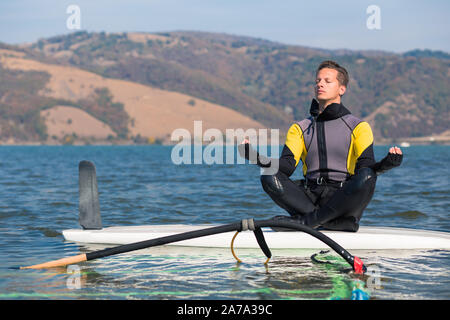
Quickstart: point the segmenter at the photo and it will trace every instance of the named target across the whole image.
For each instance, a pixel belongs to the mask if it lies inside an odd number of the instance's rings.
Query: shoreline
[[[64,143],[56,144],[52,144],[36,142],[12,143],[6,143],[0,142],[0,147],[5,146],[49,146],[47,147],[54,146],[174,146],[179,144],[177,143],[146,144],[128,143],[110,143],[106,142],[90,143],[84,143],[62,144]],[[408,140],[404,140],[382,141],[375,143],[374,142],[374,146],[393,146],[395,145],[401,147],[424,146],[438,145],[441,146],[450,146],[450,140],[421,141],[412,140]],[[225,143],[220,146],[228,147],[233,146],[237,146],[238,144]],[[218,145],[213,143],[203,143],[202,146],[213,146]],[[279,144],[280,147],[284,144]],[[188,144],[181,144],[184,145],[190,145]],[[192,143],[191,146],[195,146]]]
[[[239,143],[236,139],[223,141],[219,140],[217,144],[213,141],[203,141],[195,139],[191,139],[179,141],[172,141],[168,139],[162,139],[150,140],[144,139],[139,141],[127,139],[101,140],[100,139],[96,140],[76,139],[65,142],[51,139],[46,141],[17,141],[12,138],[5,140],[0,140],[0,146],[90,146],[143,146],[160,145],[164,146],[187,145],[185,144],[196,145],[201,142],[203,146],[213,146],[217,145],[228,146],[238,145]],[[374,146],[395,146],[404,147],[424,145],[439,145],[450,146],[450,132],[446,131],[444,134],[432,136],[416,137],[408,137],[387,139],[385,138],[374,138]],[[281,136],[279,139],[279,144],[280,146],[284,145],[285,136]]]

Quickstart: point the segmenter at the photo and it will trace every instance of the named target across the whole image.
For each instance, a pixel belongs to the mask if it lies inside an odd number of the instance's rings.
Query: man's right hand
[[[238,147],[239,154],[244,158],[248,160],[252,163],[257,165],[260,167],[270,167],[271,163],[270,159],[264,156],[259,155],[259,153],[251,147],[248,139],[244,139]]]
[[[248,160],[250,159],[250,150],[252,150],[250,147],[250,143],[248,139],[244,139],[238,147],[238,149],[240,156]],[[257,155],[253,155],[255,156],[252,160],[256,161],[257,157]]]

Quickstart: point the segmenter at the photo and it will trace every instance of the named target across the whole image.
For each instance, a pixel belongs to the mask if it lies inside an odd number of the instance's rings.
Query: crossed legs
[[[356,232],[359,227],[359,222],[364,210],[367,206],[372,198],[375,189],[376,179],[376,175],[371,168],[361,168],[357,173],[344,183],[342,187],[330,185],[314,185],[306,188],[303,181],[293,181],[286,175],[280,171],[274,175],[261,175],[261,182],[264,189],[277,205],[284,209],[293,217],[300,217],[304,223],[314,228],[320,227],[331,230],[351,231]]]

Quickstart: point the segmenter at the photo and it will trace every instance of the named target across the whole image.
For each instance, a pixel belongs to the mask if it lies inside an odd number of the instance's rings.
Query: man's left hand
[[[388,155],[380,161],[376,163],[372,166],[372,169],[377,173],[375,174],[379,175],[395,167],[396,167],[400,166],[403,158],[403,155],[401,149],[395,146],[395,147],[390,147]]]

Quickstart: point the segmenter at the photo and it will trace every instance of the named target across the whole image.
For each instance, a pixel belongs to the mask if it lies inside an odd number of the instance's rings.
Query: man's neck
[[[324,100],[318,101],[319,103],[319,114],[323,112],[326,108],[328,106],[334,103],[336,103],[340,104],[341,102],[340,96],[339,98],[332,100]]]

